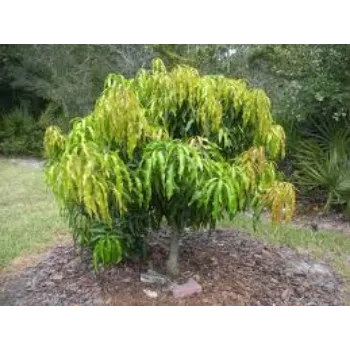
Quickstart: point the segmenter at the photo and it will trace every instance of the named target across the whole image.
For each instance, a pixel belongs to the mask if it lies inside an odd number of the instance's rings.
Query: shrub
[[[33,124],[35,123],[33,118],[24,114],[20,109],[16,109],[7,115],[0,118],[0,152],[6,155],[19,154],[24,154],[36,151],[36,148],[31,144],[28,148],[28,139],[32,132]]]
[[[96,267],[118,261],[138,251],[149,230],[158,228],[163,220],[171,229],[172,235],[167,270],[170,274],[178,273],[178,257],[179,239],[185,232],[185,228],[197,229],[206,226],[214,227],[225,214],[232,218],[236,213],[252,208],[257,216],[263,207],[270,207],[274,221],[290,220],[294,207],[295,198],[292,184],[278,181],[274,160],[284,155],[284,133],[282,128],[274,123],[270,111],[270,101],[261,89],[251,89],[242,81],[225,78],[221,76],[200,76],[197,71],[187,66],[178,66],[168,72],[161,60],[155,59],[151,71],[140,70],[134,79],[127,79],[120,75],[111,75],[107,77],[104,90],[92,114],[75,122],[70,133],[64,136],[57,127],[48,127],[45,137],[45,153],[48,160],[46,168],[46,178],[74,230],[76,240],[93,249],[93,260]],[[96,236],[96,224],[99,228]],[[284,208],[285,217],[281,216]]]
[[[50,125],[55,124],[60,125],[63,129],[67,130],[67,122],[61,117],[50,117],[49,109],[38,118],[28,115],[20,109],[15,109],[10,113],[1,117],[0,118],[0,154],[3,154],[7,156],[26,156],[43,157],[43,142],[46,128]]]

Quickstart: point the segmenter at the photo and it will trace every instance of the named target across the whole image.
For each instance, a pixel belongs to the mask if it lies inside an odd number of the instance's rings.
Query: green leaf
[[[166,195],[169,200],[172,196],[174,192],[175,186],[176,186],[174,180],[174,164],[170,164],[170,165],[168,168],[166,178]]]

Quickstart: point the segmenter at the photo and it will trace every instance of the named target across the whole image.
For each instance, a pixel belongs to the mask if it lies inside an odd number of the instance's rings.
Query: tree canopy
[[[151,70],[140,69],[133,79],[119,74],[111,74],[107,77],[104,89],[91,114],[75,121],[71,132],[65,136],[55,127],[49,128],[46,133],[45,144],[48,161],[46,172],[48,181],[61,204],[76,225],[78,215],[83,216],[86,233],[83,237],[96,248],[95,263],[102,259],[104,248],[112,249],[111,243],[103,237],[103,244],[91,238],[91,223],[99,222],[113,230],[114,247],[125,247],[121,233],[130,213],[147,218],[152,227],[159,227],[163,219],[172,229],[174,239],[169,260],[169,272],[177,270],[177,248],[178,237],[187,227],[196,228],[208,225],[212,227],[226,215],[234,217],[237,212],[253,209],[257,215],[264,207],[271,209],[273,221],[290,220],[294,209],[295,201],[293,186],[289,183],[281,181],[274,161],[284,155],[285,135],[283,129],[275,123],[271,115],[270,102],[263,90],[250,88],[245,82],[214,75],[202,75],[191,66],[179,65],[168,71],[161,59],[154,59]],[[143,235],[147,225],[141,229]]]

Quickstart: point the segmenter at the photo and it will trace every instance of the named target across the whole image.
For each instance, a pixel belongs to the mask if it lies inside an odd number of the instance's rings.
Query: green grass
[[[343,233],[327,231],[322,230],[315,232],[306,228],[304,229],[298,228],[288,225],[275,226],[268,222],[263,220],[257,225],[256,231],[253,230],[252,219],[247,216],[242,215],[238,215],[234,221],[224,221],[219,225],[224,228],[235,228],[248,233],[253,237],[275,246],[287,246],[301,252],[307,253],[314,258],[322,260],[330,264],[334,269],[345,281],[343,288],[343,297],[346,304],[350,304],[350,264],[347,262],[350,257],[350,237]]]
[[[58,236],[59,232],[65,232],[66,228],[59,216],[57,207],[51,195],[46,190],[43,173],[41,169],[13,163],[6,159],[0,158],[0,269],[6,266],[15,258],[24,253],[34,253],[53,243]]]

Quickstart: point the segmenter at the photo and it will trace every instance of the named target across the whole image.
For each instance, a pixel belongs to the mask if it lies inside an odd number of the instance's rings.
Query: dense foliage
[[[325,209],[329,210],[332,205],[343,205],[345,209],[345,213],[349,215],[350,213],[350,128],[345,128],[341,129],[336,123],[328,121],[324,121],[319,124],[314,124],[313,130],[308,132],[309,138],[305,140],[299,141],[300,149],[296,152],[295,157],[296,170],[295,175],[295,180],[305,194],[309,191],[321,193],[322,197],[326,198]]]
[[[133,75],[142,66],[149,66],[152,56],[152,48],[144,45],[0,45],[0,154],[11,155],[20,155],[41,157],[43,152],[43,138],[46,127],[51,124],[63,126],[66,130],[69,126],[68,120],[78,115],[83,115],[91,112],[103,86],[105,77],[111,72],[116,71],[129,76]]]
[[[43,143],[45,132],[47,127],[54,124],[59,126],[64,130],[69,130],[69,120],[61,116],[54,116],[49,109],[37,118],[27,114],[21,109],[17,108],[7,114],[0,117],[0,154],[7,156],[21,156],[42,157],[44,149]]]
[[[335,177],[347,178],[347,172],[332,166],[332,176],[320,172],[311,180],[309,169],[326,169],[323,160],[326,154],[335,154],[329,141],[322,143],[323,158],[315,147],[308,147],[310,142],[319,144],[319,139],[323,137],[314,126],[326,124],[330,138],[335,139],[339,131],[349,128],[350,64],[349,45],[238,45],[232,44],[208,45],[169,44],[165,45],[0,45],[0,154],[42,155],[42,140],[47,124],[67,125],[69,119],[93,113],[95,103],[103,87],[105,77],[113,71],[128,78],[133,77],[141,67],[149,69],[153,57],[161,57],[168,69],[183,64],[194,67],[202,74],[239,78],[251,86],[264,89],[272,102],[272,113],[276,122],[286,131],[287,153],[283,161],[278,160],[278,166],[303,195],[319,199],[328,208],[334,208],[334,204],[346,209],[346,198],[343,190],[333,192]],[[232,152],[241,152],[245,149],[244,142],[249,133],[249,128],[243,132],[236,128],[229,138],[222,127],[220,143],[232,143],[230,137],[235,139]],[[347,149],[341,159],[335,163],[346,164],[350,153]],[[314,166],[314,159],[320,160],[319,166]]]
[[[350,181],[349,162],[350,153],[349,140],[350,112],[349,108],[350,96],[350,45],[268,45],[257,49],[251,59],[259,69],[274,78],[269,83],[268,91],[275,90],[275,110],[288,135],[291,163],[295,172],[294,178],[301,191],[311,191],[308,195],[315,196],[321,193],[321,200],[325,202],[325,208],[329,209],[333,204],[342,205],[349,214],[349,185]],[[277,93],[276,85],[280,87]]]
[[[56,127],[48,128],[45,138],[45,150],[48,160],[46,170],[47,179],[75,231],[76,236],[82,244],[92,247],[95,266],[119,261],[135,252],[135,247],[140,248],[148,230],[158,228],[164,220],[171,229],[172,237],[167,267],[170,274],[178,271],[178,240],[187,228],[195,229],[205,226],[215,227],[216,222],[226,215],[233,217],[238,212],[252,209],[257,216],[263,208],[271,209],[273,221],[290,220],[294,209],[295,201],[293,186],[280,180],[274,161],[284,155],[285,136],[282,128],[273,121],[268,98],[262,90],[249,88],[245,82],[226,78],[222,76],[201,76],[197,70],[185,65],[176,66],[169,72],[159,58],[152,62],[152,70],[139,70],[135,77],[128,79],[118,73],[107,76],[104,89],[91,114],[74,122],[71,132],[65,135]]]
[[[96,99],[99,95],[103,85],[105,77],[112,72],[119,72],[127,76],[132,76],[143,65],[149,65],[152,57],[152,49],[144,45],[0,45],[0,91],[3,91],[1,98],[3,99],[0,110],[10,109],[14,104],[29,114],[39,115],[49,104],[66,116],[73,117],[91,112]]]

